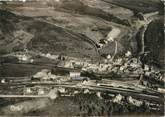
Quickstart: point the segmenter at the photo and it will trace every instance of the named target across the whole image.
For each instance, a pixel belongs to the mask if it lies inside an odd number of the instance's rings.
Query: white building
[[[70,78],[73,79],[79,79],[81,75],[81,72],[77,71],[71,71],[70,74]]]

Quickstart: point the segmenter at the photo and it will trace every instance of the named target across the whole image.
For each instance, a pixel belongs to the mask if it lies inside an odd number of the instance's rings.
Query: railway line
[[[101,81],[97,81],[97,84],[94,80],[90,82],[94,82],[91,84],[84,84],[80,82],[76,81],[72,81],[63,83],[47,82],[35,82],[31,81],[19,82],[13,82],[4,84],[0,84],[0,87],[8,87],[15,86],[13,87],[22,86],[28,87],[41,86],[42,86],[59,88],[60,87],[70,89],[76,89],[80,90],[84,89],[88,89],[92,91],[97,91],[115,94],[120,94],[126,96],[131,96],[135,98],[147,100],[152,101],[159,102],[159,103],[164,101],[164,94],[158,92],[150,89],[145,88],[141,88],[134,86],[126,88],[122,86],[127,85],[122,83],[118,84],[121,85],[116,87],[114,86],[109,84],[101,83]],[[6,95],[7,98],[12,98],[12,95]],[[18,97],[29,97],[27,96],[25,96],[18,95]],[[4,98],[5,96],[5,95],[1,95],[0,96],[0,97]],[[34,99],[35,97],[39,97],[41,96],[36,96],[34,95]],[[17,96],[13,95],[13,98]],[[33,97],[33,96],[29,96],[30,97]]]

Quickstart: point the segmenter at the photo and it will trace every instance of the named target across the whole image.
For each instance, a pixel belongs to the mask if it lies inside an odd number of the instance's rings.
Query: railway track
[[[126,88],[119,86],[120,87],[109,86],[100,83],[99,85],[95,84],[86,84],[74,82],[60,83],[62,84],[51,82],[53,83],[35,82],[30,82],[26,81],[28,82],[14,83],[12,83],[0,84],[0,87],[21,86],[21,85],[26,87],[40,86],[44,86],[60,88],[60,87],[70,89],[74,89],[72,90],[78,89],[82,90],[83,89],[88,89],[92,91],[96,91],[109,93],[116,94],[120,94],[124,96],[131,96],[135,98],[142,99],[146,100],[151,101],[162,103],[164,102],[164,98],[163,94],[153,90],[140,88],[136,87],[132,88]],[[12,98],[12,95],[6,95],[7,98]],[[0,95],[1,98],[3,98],[6,96],[4,95]],[[18,97],[27,97],[29,96],[23,96],[19,95]],[[36,95],[34,95],[34,97],[41,97]],[[13,95],[13,97],[17,97],[15,96]],[[29,97],[33,97],[33,96],[31,96]],[[46,97],[45,95],[44,97]]]

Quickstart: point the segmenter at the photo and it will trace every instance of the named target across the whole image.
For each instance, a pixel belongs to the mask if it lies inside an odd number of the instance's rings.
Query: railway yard
[[[165,83],[164,70],[164,9],[163,2],[159,0],[72,0],[50,0],[28,1],[24,2],[0,2],[0,115],[31,116],[164,116],[164,101],[165,89],[164,84]]]

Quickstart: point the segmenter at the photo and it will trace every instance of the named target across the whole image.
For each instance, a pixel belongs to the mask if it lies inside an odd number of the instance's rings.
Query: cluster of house
[[[119,70],[124,71],[122,70],[127,69],[128,66],[136,68],[140,67],[137,60],[133,59],[133,62],[131,64],[127,63],[126,63],[123,65],[124,60],[121,58],[115,60],[107,63],[108,62],[98,63],[100,62],[93,63],[89,61],[81,60],[81,61],[77,59],[73,59],[69,58],[71,59],[65,59],[65,61],[63,61],[58,65],[65,68],[78,68],[82,70],[82,71],[86,71],[98,73],[101,72],[99,73],[106,72],[110,72],[117,69],[116,68],[116,67],[113,66],[120,66]],[[126,54],[125,52],[125,58],[129,58],[133,55],[132,54],[129,50]],[[111,59],[111,55],[108,55],[106,59],[107,60]]]
[[[116,28],[113,28],[108,34],[106,38],[105,39],[101,39],[99,43],[98,42],[98,47],[101,48],[105,45],[111,42],[114,42],[115,40],[119,35],[121,33],[120,29]]]
[[[17,53],[16,52],[15,57],[17,57],[17,59],[21,62],[29,63],[33,63],[34,61],[34,60],[31,55],[30,55],[26,53]]]

